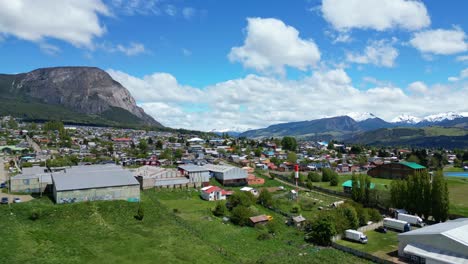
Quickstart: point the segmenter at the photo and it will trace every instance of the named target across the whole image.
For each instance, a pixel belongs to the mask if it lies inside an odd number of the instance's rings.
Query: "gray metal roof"
[[[190,165],[180,165],[179,168],[185,171],[190,172],[202,172],[209,171],[208,169],[202,166],[193,165],[189,164]]]
[[[468,218],[460,218],[455,220],[454,220],[429,226],[411,231],[399,234],[399,236],[407,236],[428,235],[439,234],[447,237],[454,240],[458,241],[458,242],[468,246]]]
[[[454,263],[464,264],[468,263],[468,259],[463,256],[450,252],[444,251],[423,245],[415,244],[409,244],[404,248],[404,252],[407,254],[415,255],[426,259],[430,259],[435,261],[438,263]]]
[[[52,176],[56,190],[60,191],[87,189],[134,185],[139,185],[139,183],[133,176],[131,171],[122,169],[110,168],[104,168],[96,169],[92,170],[83,170],[79,169],[73,170],[68,170],[65,172],[51,174]],[[91,167],[90,165],[85,167]]]

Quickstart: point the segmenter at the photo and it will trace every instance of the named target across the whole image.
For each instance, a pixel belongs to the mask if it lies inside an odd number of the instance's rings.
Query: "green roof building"
[[[367,173],[369,176],[377,178],[396,179],[405,179],[410,175],[414,174],[418,172],[422,172],[427,171],[427,168],[417,163],[413,162],[395,162],[393,163],[389,163],[380,165],[369,170]]]
[[[348,180],[346,181],[342,184],[343,190],[346,193],[350,193],[352,189],[352,180]],[[375,184],[371,182],[370,187],[370,189],[374,189],[375,188]],[[359,180],[358,182],[358,186],[360,184]]]

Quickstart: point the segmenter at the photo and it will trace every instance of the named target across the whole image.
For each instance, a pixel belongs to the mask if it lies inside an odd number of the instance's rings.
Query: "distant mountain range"
[[[93,67],[55,67],[53,68],[42,68],[27,73],[15,74],[0,74],[0,115],[10,115],[32,121],[60,120],[68,123],[98,125],[123,126],[144,126],[162,127],[162,125],[144,112],[142,108],[138,107],[134,99],[126,88],[116,81],[112,79],[110,75],[101,69]]]
[[[388,122],[370,113],[350,113],[350,115],[325,118],[307,121],[293,122],[272,125],[266,128],[246,131],[238,135],[251,138],[292,136],[312,140],[329,140],[333,139],[356,143],[392,145],[403,144],[410,144],[412,140],[429,140],[433,137],[449,137],[447,138],[439,138],[438,142],[447,142],[453,139],[456,141],[461,139],[455,137],[465,137],[468,133],[468,113],[456,113],[450,112],[419,118],[407,115],[400,116],[392,120],[394,122]],[[460,140],[461,147],[468,147],[467,141]],[[428,129],[432,127],[439,127],[436,129]],[[424,145],[424,141],[422,143],[418,145]]]

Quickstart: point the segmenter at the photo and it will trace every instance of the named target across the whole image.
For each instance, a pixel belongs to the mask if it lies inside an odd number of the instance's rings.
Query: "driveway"
[[[12,203],[14,198],[19,198],[24,202],[32,200],[34,198],[30,195],[17,195],[5,193],[1,192],[3,193],[0,193],[0,197],[7,197],[9,198],[9,202]],[[0,182],[2,183],[6,181],[8,177],[8,173],[5,171],[4,166],[4,162],[5,162],[3,157],[0,157]]]

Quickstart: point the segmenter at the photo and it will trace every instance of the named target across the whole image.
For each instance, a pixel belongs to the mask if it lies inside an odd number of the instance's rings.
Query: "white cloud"
[[[410,41],[410,44],[421,52],[424,53],[430,53],[440,55],[449,55],[458,53],[463,52],[468,50],[468,45],[465,40],[466,38],[466,33],[460,28],[456,27],[453,29],[448,30],[442,29],[428,30],[416,33],[414,35]]]
[[[228,56],[231,62],[239,61],[247,68],[251,68],[264,73],[275,73],[284,75],[285,71],[285,66],[293,67],[304,71],[313,66],[320,60],[320,52],[315,42],[311,39],[306,40],[299,37],[299,32],[293,27],[286,25],[280,20],[272,18],[247,18],[248,24],[246,30],[247,35],[243,46],[232,48]]]
[[[128,56],[133,56],[141,54],[146,52],[144,44],[132,42],[129,46],[125,46],[121,44],[119,44],[114,48],[112,48],[108,51],[113,52],[121,52]]]
[[[161,14],[161,10],[159,6],[159,0],[112,0],[111,3],[116,13],[122,13],[129,16],[138,15],[148,15],[153,14],[157,15]]]
[[[167,5],[165,8],[165,13],[170,16],[176,16],[177,14],[177,8],[173,5]]]
[[[365,90],[356,89],[352,84],[352,80],[342,68],[333,70],[318,70],[308,77],[297,80],[287,80],[255,75],[213,84],[202,89],[181,85],[172,75],[165,73],[158,73],[140,78],[134,77],[125,73],[113,70],[108,71],[112,77],[127,87],[142,107],[159,121],[168,126],[209,131],[213,129],[221,129],[235,126],[244,129],[264,127],[276,123],[316,119],[321,117],[343,115],[350,112],[370,112],[386,120],[390,120],[403,113],[410,113],[417,116],[423,116],[434,113],[452,111],[468,111],[465,101],[468,91],[468,83],[465,87],[461,82],[459,87],[439,85],[429,87],[420,81],[408,85],[409,95],[400,88],[384,84]]]
[[[185,19],[191,19],[196,13],[196,9],[190,7],[186,7],[182,9],[182,15],[183,15]]]
[[[455,82],[468,78],[468,68],[465,69],[464,69],[460,72],[459,76],[455,77],[450,77],[449,76],[448,81],[453,82]]]
[[[100,24],[99,15],[110,15],[106,6],[99,0],[82,0],[78,1],[68,0],[59,1],[51,0],[44,0],[40,1],[32,0],[17,0],[13,1],[3,0],[0,3],[0,33],[7,35],[12,35],[18,38],[39,43],[44,43],[46,38],[52,38],[61,40],[70,43],[75,46],[92,48],[93,38],[101,36],[106,32],[105,27]]]
[[[41,50],[42,51],[47,54],[50,55],[56,55],[61,52],[61,49],[59,47],[49,44],[45,43],[41,43],[39,46]]]
[[[324,19],[328,21],[334,28],[340,31],[346,31],[354,28],[363,29],[372,29],[380,31],[395,28],[401,28],[409,30],[417,30],[426,27],[430,25],[430,18],[423,2],[410,0],[323,0],[321,9]]]
[[[415,94],[423,94],[427,93],[429,89],[428,88],[426,84],[420,81],[417,81],[412,83],[408,85],[408,90]]]
[[[356,63],[361,64],[373,64],[379,66],[388,67],[392,67],[395,65],[395,61],[399,54],[398,50],[391,45],[396,41],[389,42],[384,40],[377,41],[373,41],[365,48],[364,53],[360,54],[348,52],[346,55],[347,61]]]
[[[468,55],[464,55],[462,56],[458,56],[456,57],[456,61],[464,62],[468,61]]]

